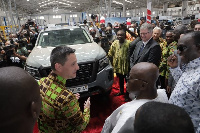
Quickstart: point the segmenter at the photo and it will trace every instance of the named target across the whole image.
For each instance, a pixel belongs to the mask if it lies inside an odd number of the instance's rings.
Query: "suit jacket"
[[[130,58],[130,68],[131,68],[136,64],[140,62],[148,62],[153,63],[157,66],[159,67],[159,66],[161,59],[161,49],[159,43],[158,43],[154,40],[152,39],[154,38],[151,38],[142,51],[139,53],[141,47],[143,43],[144,42],[140,41],[137,43],[133,53]]]

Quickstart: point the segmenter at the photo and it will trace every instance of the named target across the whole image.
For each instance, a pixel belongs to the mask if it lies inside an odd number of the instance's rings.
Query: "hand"
[[[75,95],[77,100],[80,98],[80,94],[79,93],[75,93],[77,94],[73,94]]]
[[[167,86],[167,93],[171,93],[171,87],[169,86]]]
[[[176,68],[178,65],[178,59],[176,55],[172,55],[168,57],[167,61],[168,65],[172,68]]]
[[[88,101],[85,101],[84,105],[84,109],[88,108],[89,110],[90,108],[90,104],[91,106],[90,101],[90,97],[86,100]]]

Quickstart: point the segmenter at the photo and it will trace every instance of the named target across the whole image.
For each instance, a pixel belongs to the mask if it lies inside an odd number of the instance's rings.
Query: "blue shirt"
[[[190,116],[194,126],[195,130],[199,133],[200,125],[199,126],[200,122],[200,57],[189,62],[186,66],[184,71],[181,70],[180,67],[175,68],[170,70],[176,82],[178,79],[178,81],[175,88],[170,97],[169,102],[180,107],[184,108],[185,110],[189,115]],[[197,129],[198,127],[198,131]]]

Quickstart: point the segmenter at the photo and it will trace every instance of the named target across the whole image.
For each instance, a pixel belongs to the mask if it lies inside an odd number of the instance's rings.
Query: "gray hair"
[[[143,23],[140,28],[140,30],[142,30],[147,29],[148,31],[148,32],[152,33],[153,32],[153,28],[151,24],[147,23]]]
[[[154,31],[155,30],[159,30],[160,32],[161,33],[162,33],[162,29],[161,28],[156,26],[153,30]]]

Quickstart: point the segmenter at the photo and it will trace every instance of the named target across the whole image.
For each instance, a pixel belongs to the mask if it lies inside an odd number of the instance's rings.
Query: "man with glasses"
[[[157,66],[159,66],[161,58],[161,49],[159,44],[152,38],[153,28],[151,24],[145,23],[141,25],[140,30],[140,36],[142,40],[137,43],[133,53],[130,58],[130,68],[131,68],[136,64],[140,62],[149,62],[155,64]]]
[[[178,63],[177,56],[173,55],[168,58],[168,64],[169,64],[171,68],[170,70],[175,80],[178,81],[175,88],[174,89],[169,100],[169,102],[173,104],[181,107],[185,109],[186,111],[190,116],[194,125],[194,129],[196,130],[196,133],[200,133],[200,82],[200,33],[199,31],[188,33],[179,39],[177,49],[178,49],[177,53],[179,54],[181,58],[181,62],[187,64],[183,72],[178,65]]]
[[[128,85],[129,97],[133,100],[130,102],[126,103],[122,105],[113,112],[106,120],[102,130],[102,133],[130,133],[134,131],[133,124],[135,118],[135,114],[138,108],[145,103],[149,101],[155,101],[167,103],[168,99],[164,89],[157,89],[156,86],[156,82],[158,78],[159,74],[159,71],[157,66],[152,63],[142,62],[133,66],[130,72],[130,75],[128,81]]]

